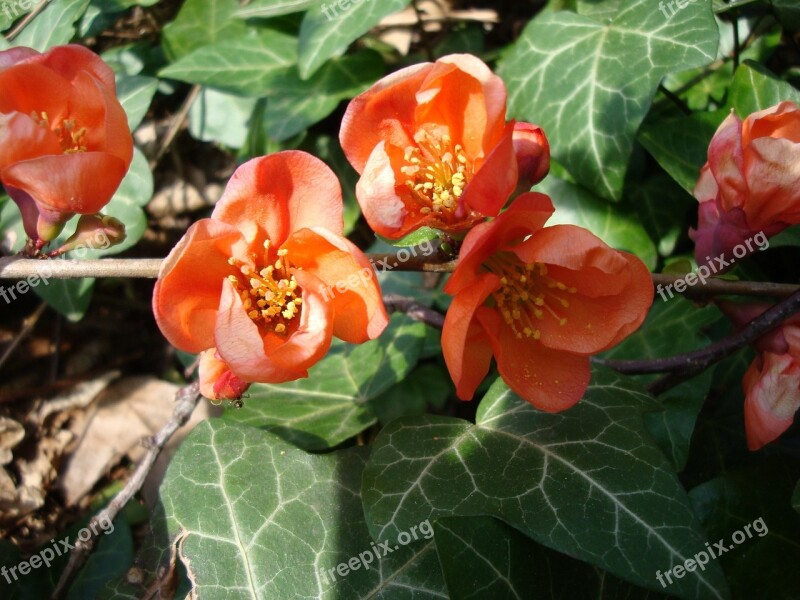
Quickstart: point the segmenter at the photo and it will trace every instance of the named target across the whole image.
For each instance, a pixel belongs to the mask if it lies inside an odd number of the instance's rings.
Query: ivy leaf
[[[435,539],[444,575],[451,597],[463,600],[482,600],[486,598],[506,598],[511,599],[534,598],[538,600],[571,600],[578,598],[645,600],[667,599],[663,595],[650,592],[619,579],[608,573],[566,555],[547,549],[501,521],[492,517],[479,516],[475,517],[448,517],[439,519],[434,523]]]
[[[268,135],[274,140],[283,141],[303,131],[331,114],[342,100],[352,98],[366,89],[383,74],[384,64],[380,54],[371,50],[364,50],[357,53],[328,61],[307,80],[302,80],[294,68],[289,70],[270,90],[272,95],[267,101],[266,114]]]
[[[636,132],[648,111],[657,86],[666,73],[704,65],[715,59],[719,34],[708,0],[690,4],[667,19],[654,6],[652,0],[622,0],[615,17],[609,21],[602,21],[569,12],[544,12],[531,21],[500,66],[499,72],[508,85],[511,116],[538,123],[547,133],[554,157],[566,167],[579,183],[608,199],[620,199]]]
[[[194,585],[192,592],[196,597],[249,599],[280,598],[386,598],[411,597],[423,600],[447,598],[430,529],[420,522],[402,538],[385,539],[389,553],[376,560],[373,548],[382,556],[385,551],[370,539],[358,491],[367,449],[353,448],[324,455],[310,455],[269,433],[235,423],[214,419],[200,423],[181,445],[169,467],[160,491],[170,536],[185,535],[180,547],[180,556]]]
[[[148,110],[158,87],[158,79],[153,77],[136,75],[132,76],[124,75],[118,76],[116,81],[118,98],[128,117],[128,125],[131,131],[135,130],[141,122]]]
[[[645,124],[639,135],[639,141],[671,177],[689,193],[693,194],[701,169],[707,159],[708,146],[720,123],[724,120],[726,113],[721,111],[704,113],[695,113],[689,116],[662,120]]]
[[[639,182],[626,194],[627,204],[634,208],[642,224],[652,240],[655,240],[659,255],[666,257],[672,255],[679,239],[685,233],[687,219],[691,211],[696,211],[697,203],[693,198],[665,173],[656,173]]]
[[[204,46],[228,40],[235,40],[245,36],[249,29],[242,20],[233,17],[239,7],[239,0],[187,0],[183,3],[176,19],[163,27],[161,39],[166,56],[173,62]]]
[[[369,402],[406,377],[418,361],[425,336],[425,325],[401,314],[392,316],[390,324],[379,338],[360,345],[353,345],[335,340],[327,356],[309,370],[309,378],[281,384],[256,384],[251,387],[242,409],[229,408],[225,410],[224,419],[272,431],[305,449],[320,450],[332,447],[354,436],[377,422],[377,417],[371,408]]]
[[[795,0],[769,0],[772,7],[781,23],[790,31],[800,31],[800,9]]]
[[[542,582],[538,581],[541,553],[538,546],[531,540],[499,520],[489,517],[473,517],[469,518],[444,518],[437,520],[434,527],[436,546],[442,565],[450,596],[464,600],[480,600],[484,598],[534,598]]]
[[[285,77],[287,68],[296,62],[296,38],[280,32],[271,30],[244,32],[234,37],[226,37],[215,43],[199,47],[159,71],[159,76],[197,84],[207,85],[231,92],[253,96],[261,96],[270,91],[271,86]]]
[[[791,500],[794,484],[800,474],[800,466],[796,460],[780,457],[768,459],[762,455],[757,463],[743,468],[726,469],[724,474],[692,489],[690,497],[708,532],[712,543],[719,540],[727,551],[718,557],[732,587],[740,598],[794,598],[797,594],[796,561],[800,553],[800,516],[792,509]]]
[[[541,182],[536,189],[549,195],[557,209],[548,221],[547,225],[564,224],[574,224],[588,229],[610,246],[636,254],[652,270],[656,267],[657,255],[655,246],[641,222],[640,218],[629,210],[605,202],[584,188],[551,175]]]
[[[203,88],[190,109],[189,116],[189,129],[193,138],[200,140],[217,142],[228,148],[240,148],[246,143],[250,130],[251,119],[255,108],[258,101],[254,98],[219,91],[212,88]]]
[[[772,107],[782,101],[788,100],[800,105],[800,91],[787,82],[782,80],[762,65],[751,60],[742,63],[737,69],[730,89],[726,108],[735,110],[740,119],[744,119],[752,113]]]
[[[542,413],[515,395],[498,379],[479,405],[476,425],[458,419],[430,416],[396,420],[379,433],[363,478],[364,507],[374,538],[390,537],[421,520],[455,516],[489,515],[497,517],[542,544],[595,565],[635,584],[658,591],[664,591],[654,575],[684,562],[704,547],[705,539],[678,478],[644,428],[640,414],[655,401],[616,373],[597,369],[584,399],[571,409],[557,414]],[[718,565],[711,563],[702,571],[690,572],[670,586],[669,592],[683,598],[727,598],[728,590]]]
[[[358,2],[350,0],[342,0],[338,2],[322,3],[312,6],[305,15],[301,26],[299,40],[299,71],[301,78],[306,79],[310,77],[329,59],[342,55],[351,43],[375,26],[383,17],[403,9],[409,4],[410,0],[362,0]]]
[[[76,30],[74,24],[86,10],[91,0],[52,0],[45,9],[34,18],[13,41],[13,46],[25,46],[43,52],[55,46],[66,44],[75,36]]]
[[[700,309],[691,302],[680,297],[666,300],[672,292],[658,286],[652,307],[644,324],[619,345],[604,354],[604,358],[627,359],[655,359],[695,350],[710,343],[709,337],[703,332],[712,323],[720,319],[720,312],[713,304]],[[713,371],[708,370],[658,396],[660,403],[643,415],[646,427],[678,471],[682,470],[688,458],[690,444],[698,416],[711,385]],[[643,383],[658,379],[660,375],[651,375],[637,378]]]
[[[254,0],[238,9],[235,13],[237,17],[246,19],[251,18],[267,18],[304,11],[315,4],[317,0]]]

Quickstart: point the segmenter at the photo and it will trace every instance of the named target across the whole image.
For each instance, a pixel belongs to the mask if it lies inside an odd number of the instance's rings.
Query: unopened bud
[[[81,215],[76,230],[72,236],[59,248],[50,253],[50,256],[56,256],[79,249],[91,249],[95,250],[106,249],[123,241],[126,237],[124,224],[115,218],[98,213],[93,215]]]
[[[541,127],[527,122],[517,122],[514,127],[512,139],[517,160],[519,176],[518,193],[530,191],[531,187],[543,179],[549,171],[550,165],[550,152],[549,143]]]

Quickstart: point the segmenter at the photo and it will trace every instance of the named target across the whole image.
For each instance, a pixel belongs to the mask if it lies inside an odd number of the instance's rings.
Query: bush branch
[[[670,383],[666,388],[667,379],[659,380],[650,385],[650,390],[659,393],[677,383],[695,375],[753,342],[777,326],[789,317],[800,311],[800,290],[797,290],[789,297],[776,304],[754,319],[738,332],[698,350],[665,358],[646,360],[611,360],[593,359],[597,362],[624,374],[640,374],[669,373]]]

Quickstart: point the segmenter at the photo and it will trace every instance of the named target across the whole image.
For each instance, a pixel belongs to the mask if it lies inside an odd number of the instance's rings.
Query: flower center
[[[303,301],[301,296],[302,292],[294,276],[289,273],[290,264],[287,258],[287,250],[280,248],[277,252],[277,259],[271,264],[259,270],[234,258],[229,259],[229,264],[238,269],[239,274],[227,276],[239,295],[250,319],[258,325],[269,329],[278,334],[285,334],[290,323],[300,314]],[[269,263],[268,256],[270,241],[264,243],[265,250],[263,263]],[[253,255],[254,263],[258,264],[257,257]]]
[[[404,155],[405,164],[400,170],[407,178],[404,183],[409,189],[413,198],[423,206],[419,211],[425,214],[446,212],[451,213],[455,211],[471,172],[471,166],[460,143],[453,146],[451,137],[447,134],[437,135],[436,130],[432,134],[425,130],[419,130],[414,137],[417,146],[407,146]]]
[[[74,119],[68,119],[62,120],[58,125],[52,125],[49,120],[47,113],[43,111],[39,113],[33,111],[30,116],[33,120],[40,126],[50,130],[58,137],[63,153],[68,154],[82,152],[86,152],[85,138],[87,130],[85,127],[78,128],[77,123]]]
[[[538,325],[543,319],[553,318],[561,327],[567,323],[566,310],[570,305],[568,295],[576,293],[576,288],[567,286],[562,282],[550,277],[546,265],[541,263],[524,264],[513,254],[505,253],[493,256],[486,264],[489,271],[497,274],[500,278],[501,287],[492,294],[499,311],[518,339],[524,337],[539,340],[542,336]]]

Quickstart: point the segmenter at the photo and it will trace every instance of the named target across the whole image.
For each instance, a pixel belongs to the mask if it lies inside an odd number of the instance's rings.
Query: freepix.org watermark
[[[753,242],[761,252],[769,247],[767,236],[762,232],[760,232],[733,248],[733,254],[735,258],[726,259],[725,253],[712,259],[707,256],[708,265],[702,265],[695,271],[688,274],[672,283],[665,286],[659,284],[656,288],[657,293],[661,296],[664,301],[668,301],[667,293],[670,299],[674,297],[672,287],[679,293],[683,293],[687,288],[696,285],[699,281],[703,286],[710,276],[726,269],[736,261],[755,251]]]
[[[332,21],[339,16],[339,11],[344,12],[359,4],[366,2],[370,2],[372,0],[337,0],[329,4],[323,3],[321,8],[328,21]]]
[[[28,575],[33,569],[37,569],[44,565],[49,568],[55,559],[68,554],[75,546],[70,543],[70,537],[68,536],[60,540],[50,539],[51,546],[46,546],[36,554],[12,567],[8,568],[4,566],[0,567],[0,574],[9,585],[14,581],[18,581],[17,570],[21,576]],[[82,542],[87,542],[93,535],[98,536],[97,526],[98,522],[103,533],[108,534],[114,531],[113,521],[106,519],[96,521],[92,520],[89,527],[83,528],[77,533],[77,539]]]
[[[669,19],[676,14],[676,12],[685,8],[690,4],[697,2],[699,0],[673,0],[665,1],[663,0],[659,2],[658,8],[664,15],[665,19]]]
[[[433,538],[434,532],[428,519],[419,524],[411,527],[409,531],[400,532],[394,545],[387,541],[372,543],[370,548],[328,570],[320,569],[319,573],[326,585],[330,585],[337,580],[336,576],[345,577],[352,571],[356,571],[363,567],[365,570],[369,570],[371,564],[375,561],[379,561],[389,554],[414,541],[420,540],[420,536],[424,539]]]
[[[45,267],[40,274],[31,275],[24,279],[19,281],[14,285],[7,287],[0,285],[0,297],[8,304],[25,294],[31,289],[37,287],[41,284],[48,285],[53,273],[49,268]],[[80,258],[84,258],[88,250],[97,250],[106,249],[112,245],[112,242],[105,232],[99,231],[94,236],[86,245],[78,245],[68,253],[71,257]],[[49,260],[64,259],[65,255],[60,256]],[[44,260],[45,265],[48,261]]]
[[[20,16],[29,12],[33,8],[50,0],[18,0],[16,1],[4,1],[0,2],[0,10],[9,20],[14,21]]]
[[[675,566],[663,573],[659,569],[656,573],[656,578],[664,589],[673,583],[672,577],[681,579],[689,572],[694,572],[699,567],[703,572],[710,560],[715,559],[753,537],[753,529],[761,538],[768,534],[768,528],[761,516],[750,524],[745,525],[742,529],[734,532],[731,537],[733,544],[726,545],[724,539],[720,539],[712,546],[707,542],[706,549],[697,553],[691,558],[687,559],[681,564]]]
[[[357,273],[353,273],[346,278],[320,288],[319,292],[325,301],[330,301],[336,293],[342,294],[359,286],[366,286],[375,276],[375,270],[379,273],[390,271],[401,264],[419,256],[430,257],[438,251],[438,247],[430,240],[424,240],[416,246],[399,248],[393,258],[395,262],[389,262],[392,257],[387,256],[377,261],[370,259],[371,267],[364,267]]]

